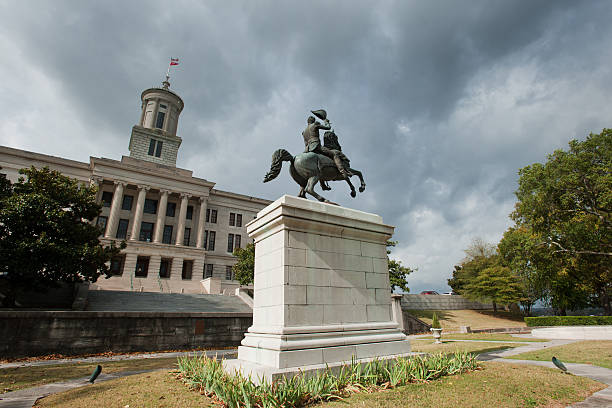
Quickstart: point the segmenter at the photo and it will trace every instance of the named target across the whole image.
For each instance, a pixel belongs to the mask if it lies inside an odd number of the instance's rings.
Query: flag
[[[177,58],[171,58],[170,62],[170,66],[180,65],[179,64],[179,59]]]

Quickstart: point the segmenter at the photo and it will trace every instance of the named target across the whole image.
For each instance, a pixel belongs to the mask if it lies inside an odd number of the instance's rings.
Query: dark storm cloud
[[[20,147],[37,145],[36,151],[86,160],[89,154],[117,158],[126,153],[130,128],[139,116],[141,90],[161,82],[169,56],[181,57],[181,64],[171,76],[172,88],[186,100],[178,132],[184,139],[178,163],[197,175],[217,182],[219,188],[270,198],[297,190],[285,171],[275,182],[260,184],[273,150],[283,147],[295,154],[303,149],[300,135],[309,109],[326,108],[353,167],[363,170],[369,188],[356,200],[349,199],[347,186],[337,182],[328,198],[345,205],[381,214],[387,223],[397,225],[395,238],[401,242],[394,253],[408,265],[421,267],[413,278],[415,291],[429,285],[442,290],[450,269],[462,257],[461,250],[476,235],[495,242],[508,224],[518,168],[544,159],[547,153],[608,124],[608,96],[611,90],[610,2],[404,1],[225,2],[149,1],[132,2],[3,2],[0,30],[0,51],[13,52],[24,68],[0,67],[0,73],[19,82],[0,85],[6,99],[0,101],[6,115],[1,128],[16,134],[0,135],[0,142]],[[71,117],[63,125],[44,111]],[[50,121],[60,134],[44,137]],[[85,150],[105,139],[101,152]],[[74,148],[64,140],[80,140]]]

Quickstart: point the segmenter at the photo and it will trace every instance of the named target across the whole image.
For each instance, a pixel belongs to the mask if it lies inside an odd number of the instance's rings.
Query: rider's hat
[[[315,116],[322,120],[326,120],[327,118],[327,114],[325,110],[321,109],[319,110],[310,111],[315,115]]]

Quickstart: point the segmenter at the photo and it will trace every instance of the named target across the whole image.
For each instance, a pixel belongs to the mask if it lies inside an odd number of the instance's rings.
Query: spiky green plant
[[[432,323],[431,327],[435,329],[440,329],[442,328],[437,316],[436,312],[434,312],[432,318]]]
[[[206,395],[217,399],[223,406],[232,408],[247,407],[298,407],[318,402],[341,398],[355,392],[371,392],[380,389],[383,384],[387,387],[394,387],[416,381],[430,381],[446,375],[458,374],[479,367],[475,355],[466,353],[447,354],[439,354],[423,357],[419,356],[386,360],[375,359],[366,363],[360,363],[354,360],[349,364],[340,368],[339,375],[333,375],[329,369],[308,377],[301,375],[270,383],[264,380],[258,386],[240,374],[230,375],[223,370],[222,361],[201,356],[178,358],[178,368],[182,381]]]

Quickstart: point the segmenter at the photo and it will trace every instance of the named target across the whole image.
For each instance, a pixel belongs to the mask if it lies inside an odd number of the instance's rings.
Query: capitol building
[[[91,289],[181,293],[219,293],[224,288],[238,287],[230,268],[237,260],[232,254],[235,248],[244,247],[249,241],[245,225],[256,217],[256,213],[272,202],[265,199],[214,189],[215,182],[193,176],[193,171],[176,167],[177,154],[182,140],[177,134],[179,117],[184,107],[183,99],[171,90],[167,78],[159,88],[151,88],[141,92],[142,108],[138,124],[133,126],[129,143],[129,156],[124,156],[119,160],[91,157],[88,163],[0,146],[0,169],[13,183],[19,178],[18,169],[34,166],[38,168],[46,166],[67,176],[99,187],[98,200],[102,205],[102,212],[95,222],[103,229],[102,244],[124,240],[128,243],[121,255],[111,261],[112,278],[100,277]]]

